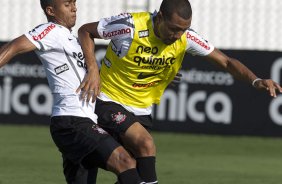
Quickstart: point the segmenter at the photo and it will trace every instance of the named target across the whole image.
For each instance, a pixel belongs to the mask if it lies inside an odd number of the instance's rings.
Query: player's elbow
[[[93,39],[94,38],[100,38],[99,33],[98,35],[97,25],[98,27],[98,22],[93,22],[95,23],[90,23],[82,25],[78,30],[78,35],[81,36],[87,36]]]
[[[85,24],[81,26],[78,30],[78,36],[81,37],[86,35],[90,35],[89,34],[86,28],[86,25]]]

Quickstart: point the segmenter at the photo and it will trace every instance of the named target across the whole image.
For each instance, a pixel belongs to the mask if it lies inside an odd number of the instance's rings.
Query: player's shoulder
[[[37,26],[33,29],[30,31],[29,32],[30,36],[31,34],[33,38],[35,40],[40,40],[47,36],[47,35],[51,34],[56,31],[57,28],[58,30],[58,25],[54,23],[50,22],[42,24],[41,24]]]
[[[131,13],[120,13],[120,14],[109,16],[111,17],[108,17],[100,19],[100,23],[101,21],[110,25],[125,24],[128,22],[132,22],[130,21],[132,18],[132,17]]]
[[[128,13],[124,12],[126,13],[121,13],[114,16],[113,17],[117,19],[130,18],[132,18],[132,13]]]
[[[49,32],[57,28],[58,26],[58,25],[52,22],[48,22],[48,23],[41,24],[32,29],[31,32],[40,32],[44,31],[47,32],[47,31]]]
[[[204,38],[194,30],[190,28],[185,32],[186,36],[188,45],[188,51],[189,49],[192,53],[193,54],[200,55],[202,56],[207,55],[214,50],[214,46],[207,40]]]
[[[97,28],[99,33],[102,38],[107,39],[111,39],[124,38],[124,36],[130,36],[133,31],[134,25],[132,17],[133,16],[129,13],[122,13],[117,15],[116,15],[106,18],[104,18],[100,19],[99,24]]]
[[[188,30],[187,28],[186,34],[186,38],[189,40],[196,42],[203,42],[207,43],[208,41],[205,39],[199,34],[194,30],[190,28]]]
[[[186,31],[186,37],[189,38],[192,36],[199,36],[199,35],[194,29],[190,28],[189,27]]]
[[[130,13],[131,18],[132,16],[139,17],[150,16],[154,15],[152,13],[143,11],[144,12],[136,12]]]
[[[150,17],[152,14],[149,12],[132,12],[128,13],[122,13],[112,17],[113,19],[117,19],[130,20],[134,18],[132,17],[138,18],[148,16],[146,17]]]

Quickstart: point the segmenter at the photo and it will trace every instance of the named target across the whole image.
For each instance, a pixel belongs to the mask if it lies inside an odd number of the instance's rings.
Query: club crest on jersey
[[[126,115],[121,113],[122,112],[118,112],[117,114],[114,113],[110,116],[112,116],[112,122],[113,120],[116,124],[120,124],[125,121],[125,120],[127,116]]]
[[[138,32],[139,38],[142,38],[150,36],[149,35],[149,30],[143,30]]]
[[[64,65],[59,66],[54,69],[57,75],[58,75],[68,70],[69,70],[69,68],[67,64],[62,64]]]
[[[108,134],[106,131],[95,124],[95,125],[92,126],[92,129],[100,134]]]

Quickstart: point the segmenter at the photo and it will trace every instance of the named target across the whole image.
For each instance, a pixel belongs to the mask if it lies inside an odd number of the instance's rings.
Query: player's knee
[[[140,156],[144,157],[142,156],[155,156],[156,152],[156,148],[152,137],[150,136],[143,136],[145,137],[140,137],[139,141],[138,142],[138,151],[140,155]]]
[[[113,171],[117,174],[118,174],[125,171],[129,169],[135,168],[136,166],[136,162],[129,154],[126,150],[121,147],[115,149],[108,160],[107,165],[108,163],[108,169]]]
[[[121,166],[125,168],[125,169],[129,169],[134,168],[136,167],[136,163],[135,159],[134,159],[130,156],[128,155],[130,154],[126,154],[122,152],[122,153],[119,154],[118,160]]]

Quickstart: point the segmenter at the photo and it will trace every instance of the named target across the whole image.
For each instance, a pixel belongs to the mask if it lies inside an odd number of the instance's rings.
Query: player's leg
[[[141,180],[135,167],[135,160],[131,158],[125,149],[118,143],[106,132],[101,128],[92,122],[89,118],[85,118],[70,116],[60,116],[56,117],[52,117],[51,120],[50,129],[52,137],[55,143],[63,155],[74,164],[81,164],[87,169],[91,169],[97,167],[95,166],[103,166],[103,168],[107,169],[117,174],[119,178],[120,183],[130,184],[134,184],[141,183]],[[102,164],[99,165],[99,160]]]
[[[156,150],[154,142],[152,137],[148,131],[138,122],[140,118],[135,116],[126,110],[121,106],[115,103],[109,102],[104,102],[98,99],[97,98],[96,105],[96,111],[95,111],[98,116],[98,123],[104,128],[111,133],[117,134],[121,137],[124,144],[133,154],[137,161],[137,165],[138,171],[142,179],[146,182],[157,183],[157,179],[155,167],[155,160]]]
[[[114,173],[118,176],[118,180],[120,184],[139,184],[143,183],[140,177],[136,168],[136,162],[122,146],[118,143],[111,137],[105,139],[100,141],[100,146],[97,147],[94,151],[89,154],[83,159],[81,163],[86,169],[90,170],[94,167],[97,166],[106,170],[110,171]]]
[[[89,170],[88,171],[87,180],[87,184],[96,184],[98,172],[98,167],[95,167]]]
[[[98,168],[96,167],[89,170],[88,170],[84,168],[79,164],[75,164],[63,156],[63,166],[65,178],[68,184],[96,184],[97,175],[98,171]]]
[[[124,146],[130,150],[133,154],[137,162],[137,169],[141,178],[145,181],[145,182],[154,184],[158,183],[157,179],[156,168],[156,150],[154,142],[152,137],[148,131],[139,123],[134,123],[133,125],[129,127],[125,133],[125,134],[121,135],[121,138]]]
[[[156,150],[155,145],[153,141],[153,139],[149,131],[152,127],[153,126],[152,117],[149,115],[145,115],[141,116],[136,116],[136,118],[141,125],[148,131],[145,132],[149,134],[145,135],[149,137],[147,143],[144,140],[143,144],[148,144],[147,146],[142,146],[147,149],[151,150],[144,153],[144,150],[138,150],[140,149],[135,150],[136,154],[136,155],[141,154],[138,156],[136,156],[137,167],[138,171],[141,171],[140,177],[142,178],[146,178],[147,182],[150,183],[158,183],[157,181],[156,166]],[[131,140],[130,138],[128,139],[123,138],[125,142],[125,144],[132,144],[136,145],[140,144],[140,142],[134,143],[134,138],[133,140],[128,142],[127,140]],[[135,124],[129,128],[135,130],[139,129],[139,124],[137,129],[137,124]],[[127,134],[134,134],[134,132],[130,130],[127,130],[126,133],[129,138],[131,136]],[[140,129],[139,132],[144,132],[145,130],[140,131]],[[136,141],[140,141],[140,138],[139,140]]]

